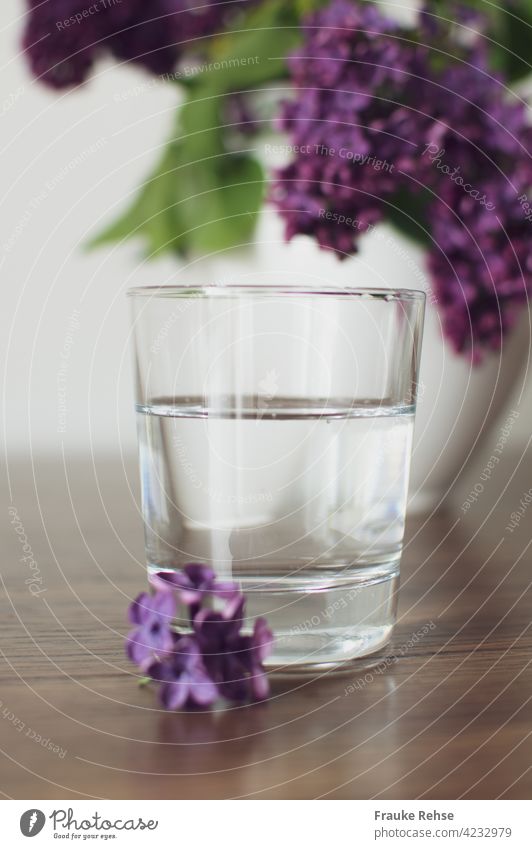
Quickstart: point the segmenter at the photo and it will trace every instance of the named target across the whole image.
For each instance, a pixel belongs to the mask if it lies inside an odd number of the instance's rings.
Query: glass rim
[[[353,297],[381,299],[387,301],[414,301],[425,302],[426,294],[423,290],[411,289],[385,288],[371,287],[327,286],[315,287],[291,285],[245,284],[230,284],[218,285],[214,284],[200,285],[185,284],[179,285],[172,285],[163,286],[151,285],[130,287],[126,292],[127,297],[147,297],[158,298],[187,297],[228,297],[239,294],[250,296],[296,296]]]

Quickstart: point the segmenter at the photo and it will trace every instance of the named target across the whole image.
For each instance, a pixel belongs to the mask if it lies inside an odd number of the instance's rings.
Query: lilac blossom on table
[[[126,654],[150,679],[159,684],[159,695],[164,708],[171,709],[211,706],[220,696],[235,702],[258,701],[268,697],[269,685],[263,664],[271,651],[274,636],[263,618],[255,619],[252,634],[242,633],[245,611],[245,600],[234,582],[218,582],[213,570],[204,564],[190,563],[180,572],[160,572],[152,577],[153,594],[143,593],[131,604],[129,615],[130,621],[136,626],[126,640]],[[171,625],[179,603],[187,605],[191,630],[184,635]],[[216,600],[221,609],[210,608],[209,603]]]

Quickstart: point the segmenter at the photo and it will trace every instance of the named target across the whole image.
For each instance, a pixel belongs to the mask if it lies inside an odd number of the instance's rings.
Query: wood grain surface
[[[11,464],[6,472],[3,520],[0,744],[2,759],[0,790],[6,798],[378,798],[399,799],[530,798],[532,791],[531,567],[530,553],[532,506],[510,533],[506,527],[531,483],[527,457],[509,464],[504,477],[493,477],[482,498],[467,511],[456,505],[431,517],[410,519],[403,562],[399,623],[385,660],[373,670],[352,668],[344,674],[274,681],[272,697],[267,703],[205,713],[164,713],[151,690],[137,688],[134,670],[122,654],[128,601],[146,586],[136,464],[102,456],[88,460],[68,458]]]

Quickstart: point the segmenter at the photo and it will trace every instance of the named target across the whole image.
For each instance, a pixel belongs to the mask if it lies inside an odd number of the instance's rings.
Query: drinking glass
[[[129,292],[133,310],[137,414],[147,571],[178,570],[191,561],[210,565],[222,580],[238,581],[247,599],[248,626],[257,615],[265,616],[276,637],[270,664],[291,670],[341,664],[376,652],[389,641],[395,621],[425,297],[418,291],[353,288],[301,288],[285,286],[205,286],[138,287]]]

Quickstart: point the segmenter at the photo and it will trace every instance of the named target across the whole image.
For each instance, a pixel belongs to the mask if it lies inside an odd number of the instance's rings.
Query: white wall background
[[[2,362],[6,364],[4,412],[8,450],[55,450],[63,440],[66,449],[86,449],[90,439],[99,448],[116,449],[119,437],[127,448],[134,444],[135,436],[131,407],[129,361],[127,349],[128,319],[124,292],[130,284],[163,280],[177,269],[172,260],[145,266],[139,244],[87,254],[82,248],[88,237],[110,220],[152,165],[169,129],[177,96],[170,86],[157,83],[131,67],[100,66],[91,82],[76,93],[52,93],[31,78],[19,48],[25,5],[23,0],[10,0],[2,5],[0,95],[2,200],[0,214],[0,267],[3,301],[1,315]],[[58,387],[65,375],[66,406],[65,433],[57,432],[62,425]],[[80,326],[71,334],[71,314]]]
[[[86,253],[82,245],[120,210],[149,170],[171,126],[177,95],[170,85],[155,82],[130,66],[100,65],[88,84],[74,93],[53,93],[30,78],[19,46],[25,8],[24,0],[3,0],[0,25],[0,115],[2,130],[0,137],[1,202],[0,207],[0,278],[2,282],[2,308],[0,312],[0,344],[2,353],[4,398],[2,403],[5,445],[9,452],[89,451],[110,452],[134,450],[136,436],[132,408],[128,314],[124,291],[131,285],[168,282],[179,270],[179,262],[170,258],[146,264],[140,243]],[[283,251],[262,250],[270,265],[272,255],[285,274],[296,273],[307,260],[315,274],[350,281],[349,266],[323,256],[317,264],[314,249],[299,245]],[[216,274],[225,278],[232,276],[232,260],[210,264]],[[528,439],[528,415],[521,415],[515,439]],[[280,243],[280,228],[267,236]],[[532,411],[532,392],[528,392],[528,409]]]

